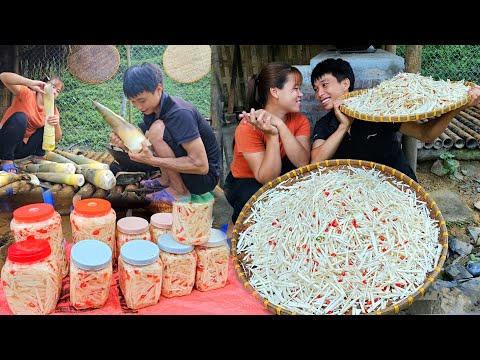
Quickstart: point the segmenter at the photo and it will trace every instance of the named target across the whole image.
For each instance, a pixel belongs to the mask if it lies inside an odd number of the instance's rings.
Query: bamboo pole
[[[405,71],[412,73],[419,73],[421,69],[422,45],[406,45],[406,53],[405,55],[406,67]],[[405,154],[407,161],[414,172],[416,173],[417,161],[417,154],[416,139],[405,135],[402,138],[402,148]]]
[[[131,65],[131,45],[126,45],[127,64],[128,67],[132,66]],[[128,122],[131,123],[132,123],[132,105],[130,100],[128,100]]]
[[[453,140],[453,144],[455,148],[460,149],[464,147],[465,145],[465,140],[456,134],[451,130],[447,127],[443,132]]]
[[[222,119],[223,108],[221,100],[222,96],[222,91],[220,77],[219,59],[220,45],[212,45],[212,73],[210,93],[211,99],[211,106],[210,110],[211,116],[212,126],[216,135],[218,143],[220,144],[221,149],[221,163],[220,186],[223,188],[225,168],[224,170],[223,143],[223,128],[221,119]]]
[[[449,137],[444,131],[439,137],[442,142],[442,146],[447,149],[449,149],[453,147],[454,143],[451,137]]]
[[[451,123],[448,126],[450,130],[464,139],[465,143],[465,146],[470,149],[477,147],[478,143],[473,136],[464,130],[460,127],[457,126],[454,122],[454,118]]]

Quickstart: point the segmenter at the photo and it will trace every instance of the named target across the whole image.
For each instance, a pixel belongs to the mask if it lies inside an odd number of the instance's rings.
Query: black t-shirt
[[[165,125],[164,140],[172,149],[176,157],[186,156],[188,152],[180,145],[200,137],[205,147],[209,165],[209,172],[219,177],[221,169],[221,160],[220,147],[216,139],[215,133],[207,121],[193,105],[178,97],[168,95],[164,90],[161,97],[159,117],[155,118],[154,113],[148,115],[144,115],[143,122],[138,124],[140,128],[144,133],[148,130],[155,120],[159,119],[163,120]]]
[[[386,123],[372,122],[355,119],[351,127],[349,132],[346,133],[333,158],[338,159],[354,159],[371,161],[386,165],[396,169],[402,172],[417,181],[415,174],[409,165],[403,152],[399,141],[396,134],[402,123]],[[319,139],[327,140],[338,128],[339,122],[332,110],[316,122],[312,137],[312,141]]]

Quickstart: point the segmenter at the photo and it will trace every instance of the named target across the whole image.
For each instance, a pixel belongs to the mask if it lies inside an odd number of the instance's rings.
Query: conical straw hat
[[[113,45],[78,45],[73,47],[72,52],[68,55],[67,64],[69,71],[80,81],[89,84],[98,84],[110,80],[116,73],[120,64],[120,57],[117,48]]]
[[[198,81],[207,75],[211,68],[211,49],[209,45],[169,45],[166,49],[163,58],[163,66],[166,73],[170,78],[180,83],[192,83]]]

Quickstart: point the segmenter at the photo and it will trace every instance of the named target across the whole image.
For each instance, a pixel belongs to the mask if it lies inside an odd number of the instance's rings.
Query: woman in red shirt
[[[233,208],[232,223],[235,223],[240,212],[247,201],[260,187],[282,174],[309,163],[311,146],[310,141],[310,124],[306,116],[300,113],[302,75],[297,68],[282,62],[273,62],[266,65],[258,74],[252,76],[248,84],[249,113],[244,111],[240,116],[243,120],[237,126],[234,137],[233,158],[230,171],[225,180],[224,189],[225,195],[229,203]]]
[[[0,160],[1,158],[0,170],[17,173],[17,170],[12,160],[26,157],[30,155],[44,156],[45,152],[42,148],[44,124],[45,126],[44,91],[45,81],[32,80],[14,73],[6,72],[0,73],[0,79],[5,86],[12,92],[15,97],[11,105],[5,113],[0,123]],[[55,141],[57,142],[61,139],[62,133],[60,126],[58,109],[54,107],[54,114],[47,119],[48,123],[55,127]],[[53,83],[55,99],[64,87],[63,83],[58,77],[54,77],[50,80],[46,80]]]

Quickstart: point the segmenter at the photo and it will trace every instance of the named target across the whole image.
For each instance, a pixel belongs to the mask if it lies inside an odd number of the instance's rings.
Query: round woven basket
[[[163,66],[166,73],[170,78],[180,83],[192,83],[200,80],[208,74],[211,68],[211,49],[209,45],[169,45],[166,49],[163,58]]]
[[[459,101],[452,103],[442,107],[436,108],[429,112],[419,114],[401,115],[389,115],[387,116],[361,113],[350,109],[344,105],[339,106],[340,111],[351,117],[362,120],[374,122],[405,122],[414,121],[432,118],[445,113],[456,109],[468,103],[471,99],[471,95],[467,95]],[[342,100],[361,95],[371,90],[369,89],[363,89],[350,92],[340,97],[339,100]],[[463,82],[467,86],[474,87],[476,83],[468,82]]]
[[[99,84],[109,80],[115,75],[118,70],[120,63],[120,57],[117,48],[113,45],[76,45],[73,48],[67,59],[67,66],[72,75],[80,81],[89,84]]]
[[[275,314],[280,315],[295,315],[296,313],[283,308],[278,304],[271,303],[260,295],[250,284],[249,280],[250,276],[249,271],[244,260],[245,254],[241,253],[237,253],[237,243],[240,234],[248,230],[249,224],[243,224],[251,213],[252,206],[259,196],[269,189],[275,187],[280,183],[289,179],[292,183],[299,181],[303,178],[309,176],[314,172],[318,172],[321,169],[329,171],[334,171],[348,167],[363,168],[373,168],[387,175],[392,175],[398,180],[406,184],[416,193],[419,200],[426,202],[429,209],[431,218],[438,220],[440,230],[438,242],[442,245],[442,251],[438,263],[433,271],[427,274],[426,278],[421,287],[413,294],[401,300],[375,312],[368,314],[394,314],[411,305],[415,300],[424,295],[426,291],[433,283],[438,276],[445,262],[448,249],[448,232],[442,215],[435,202],[430,198],[429,193],[425,192],[419,184],[405,174],[385,165],[361,160],[339,159],[334,159],[308,165],[291,171],[279,177],[260,188],[249,200],[242,209],[233,229],[231,251],[233,258],[234,267],[238,276],[249,293],[263,303],[264,307]]]

